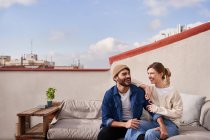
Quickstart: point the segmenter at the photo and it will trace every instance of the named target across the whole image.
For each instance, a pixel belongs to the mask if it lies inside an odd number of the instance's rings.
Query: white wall
[[[210,99],[210,30],[205,32],[201,33],[191,37],[158,49],[153,50],[133,57],[114,62],[112,65],[112,69],[115,64],[127,64],[131,69],[131,73],[132,77],[141,81],[149,85],[149,81],[147,77],[147,73],[146,68],[152,63],[157,61],[162,63],[171,70],[172,74],[171,80],[171,84],[177,88],[180,92],[184,92],[188,94],[197,94],[207,96],[208,99]]]
[[[46,104],[46,99],[45,92],[48,87],[54,87],[57,89],[55,97],[55,101],[61,101],[68,98],[70,99],[91,100],[102,100],[103,96],[105,92],[110,86],[110,72],[108,71],[62,71],[42,72],[44,71],[0,71],[0,111],[1,109],[0,118],[0,139],[4,140],[7,139],[14,139],[15,131],[16,131],[15,124],[17,123],[18,119],[16,115],[17,113],[36,106],[42,104]]]

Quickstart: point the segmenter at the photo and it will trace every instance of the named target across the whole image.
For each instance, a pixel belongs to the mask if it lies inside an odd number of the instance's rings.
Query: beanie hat
[[[112,75],[113,79],[118,73],[124,69],[128,69],[130,71],[129,67],[126,65],[117,65],[113,68]]]

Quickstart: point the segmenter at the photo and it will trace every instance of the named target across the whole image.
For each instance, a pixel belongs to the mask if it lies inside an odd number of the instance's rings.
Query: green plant
[[[51,87],[50,86],[46,92],[47,99],[48,101],[52,101],[55,97],[55,93],[56,89]]]

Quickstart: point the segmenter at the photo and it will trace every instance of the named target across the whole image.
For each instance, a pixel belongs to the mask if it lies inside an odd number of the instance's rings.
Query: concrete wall
[[[209,63],[210,57],[210,31],[207,31],[188,38],[158,49],[157,49],[125,59],[117,61],[112,64],[112,69],[115,64],[127,64],[131,69],[131,73],[132,77],[141,81],[149,85],[149,81],[147,77],[147,73],[146,68],[152,63],[157,61],[162,63],[171,70],[172,74],[171,80],[171,84],[177,88],[181,92],[189,94],[194,94],[205,95],[209,100],[210,98],[210,61]]]
[[[57,89],[54,101],[55,100],[58,101],[69,98],[69,99],[92,100],[102,100],[104,93],[110,86],[110,71],[68,71],[64,72],[54,71],[49,72],[37,71],[0,71],[0,111],[1,109],[0,118],[0,139],[4,140],[9,139],[14,139],[15,132],[17,127],[15,126],[18,121],[16,114],[27,109],[35,107],[41,104],[46,104],[46,99],[45,92],[48,87],[54,87]]]

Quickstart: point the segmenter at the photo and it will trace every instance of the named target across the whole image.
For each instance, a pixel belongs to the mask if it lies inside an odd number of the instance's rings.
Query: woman
[[[179,130],[178,128],[179,124],[182,114],[183,110],[183,106],[182,102],[181,97],[178,91],[170,85],[170,78],[171,74],[169,70],[165,68],[162,64],[158,62],[154,62],[147,68],[148,76],[149,80],[152,82],[150,83],[155,85],[151,88],[152,92],[151,97],[147,97],[151,99],[151,105],[147,106],[148,111],[159,114],[163,115],[163,119],[165,126],[159,126],[158,123],[153,122],[151,123],[146,122],[148,121],[141,120],[140,122],[139,131],[145,130],[145,140],[149,140],[164,139],[179,134]],[[131,135],[137,135],[134,133],[139,133],[138,130],[128,130],[132,132],[128,133],[126,140],[127,139],[133,139]],[[148,123],[145,128],[142,128],[140,124],[144,124],[145,127],[145,123]]]
[[[133,84],[144,89],[145,91],[145,98],[148,100],[151,98],[152,94],[153,87],[145,84],[135,79],[132,79],[132,84]],[[165,84],[165,86],[170,86],[170,81],[171,73],[169,69],[170,68],[165,68],[167,73],[165,76],[164,82]]]

